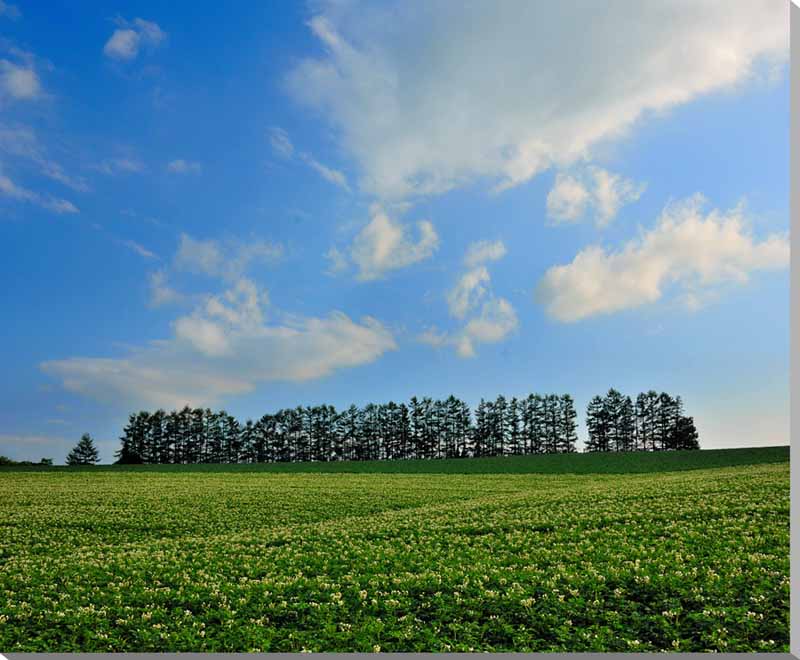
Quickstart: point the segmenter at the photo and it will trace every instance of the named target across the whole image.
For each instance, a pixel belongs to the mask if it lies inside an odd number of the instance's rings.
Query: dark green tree
[[[683,450],[695,450],[699,449],[699,437],[692,417],[680,416],[676,421],[676,425],[672,431],[672,435],[670,444],[674,449]]]
[[[568,394],[563,394],[559,399],[559,429],[557,445],[557,451],[561,453],[571,453],[576,451],[577,433],[577,414],[572,397]]]
[[[586,422],[588,437],[586,445],[586,451],[593,452],[610,450],[610,446],[608,434],[608,423],[606,417],[606,407],[603,399],[599,396],[594,396],[590,401],[587,407]]]
[[[66,464],[70,466],[91,465],[96,464],[99,459],[99,455],[92,438],[88,433],[84,433],[78,443],[69,453],[66,458]]]

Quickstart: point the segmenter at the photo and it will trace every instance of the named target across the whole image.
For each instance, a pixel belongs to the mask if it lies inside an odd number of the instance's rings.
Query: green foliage
[[[16,461],[4,456],[0,455],[0,466],[14,466],[19,467],[42,466],[53,466],[53,461],[49,458],[43,458],[37,463],[25,460],[21,461]]]
[[[140,465],[144,463],[142,459],[133,449],[126,445],[123,445],[119,451],[115,455],[117,459],[114,464],[119,465]]]
[[[0,648],[4,651],[603,651],[789,651],[789,467],[785,454],[781,463],[655,474],[273,474],[267,471],[226,469],[122,467],[81,472],[54,469],[40,474],[8,467],[0,480],[0,523],[4,530],[0,554]]]
[[[82,466],[93,465],[97,463],[99,457],[98,452],[94,445],[94,441],[88,433],[84,433],[77,445],[70,452],[66,458],[66,464],[69,466]]]

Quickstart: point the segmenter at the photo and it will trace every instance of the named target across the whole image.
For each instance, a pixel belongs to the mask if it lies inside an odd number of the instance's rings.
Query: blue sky
[[[0,389],[0,453],[24,460],[52,456],[58,463],[83,432],[91,432],[109,461],[128,412],[141,408],[210,405],[247,419],[284,406],[357,403],[457,394],[473,405],[482,397],[572,392],[582,417],[588,398],[613,386],[632,395],[651,388],[682,395],[706,448],[788,444],[788,8],[774,2],[619,5],[520,3],[387,3],[332,2],[186,6],[158,3],[32,3],[0,3],[0,228],[6,257],[2,261],[4,371]]]

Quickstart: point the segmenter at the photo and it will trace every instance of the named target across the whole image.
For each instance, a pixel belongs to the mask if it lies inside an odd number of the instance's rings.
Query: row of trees
[[[577,439],[577,416],[571,395],[532,394],[524,398],[481,400],[473,415],[467,403],[453,396],[443,400],[413,397],[408,403],[368,404],[362,408],[352,405],[342,412],[329,405],[284,409],[243,424],[224,411],[185,407],[179,411],[142,411],[131,415],[121,437],[121,446],[116,455],[119,463],[237,463],[450,458],[574,452]],[[695,449],[699,447],[692,417],[684,417],[681,398],[652,391],[640,394],[635,402],[612,388],[605,397],[593,397],[587,411],[588,441],[586,451],[611,451]]]
[[[585,451],[614,451],[699,449],[698,435],[692,417],[684,416],[681,396],[673,397],[664,392],[658,393],[652,390],[638,395],[635,401],[612,388],[604,397],[594,396],[587,406],[587,422],[588,440]]]
[[[423,459],[567,452],[575,452],[577,416],[572,398],[568,395],[531,395],[523,399],[499,397],[493,401],[481,401],[473,416],[467,404],[453,396],[443,400],[413,397],[409,403],[368,404],[362,408],[353,405],[341,412],[328,405],[285,409],[241,424],[225,411],[186,407],[179,411],[143,411],[131,415],[122,435],[118,459],[122,463],[225,463],[406,459]]]
[[[43,458],[38,462],[28,461],[30,460],[17,461],[3,455],[0,455],[0,466],[52,466],[54,461],[50,458]]]

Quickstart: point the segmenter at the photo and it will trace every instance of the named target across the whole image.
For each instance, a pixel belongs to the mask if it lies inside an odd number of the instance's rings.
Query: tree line
[[[35,462],[27,460],[17,461],[3,455],[0,455],[0,466],[52,466],[54,461],[50,458],[42,458],[39,462]]]
[[[391,402],[350,407],[339,412],[331,405],[288,408],[242,423],[225,411],[186,407],[172,411],[142,411],[131,414],[120,439],[122,445],[116,453],[117,463],[238,463],[420,459],[497,456],[576,452],[577,414],[570,394],[531,394],[523,398],[481,400],[473,414],[467,403],[453,396],[443,400],[412,397],[408,404]],[[590,405],[590,440],[587,451],[615,451],[690,448],[688,442],[678,442],[674,429],[666,442],[652,434],[663,429],[648,416],[640,432],[634,409],[631,437],[619,415],[626,415],[625,396],[619,405],[612,389],[604,400],[596,396]],[[680,401],[662,394],[678,406],[671,420],[684,419]],[[592,406],[598,399],[601,405],[597,412]],[[597,427],[595,417],[602,422]]]
[[[635,400],[612,388],[604,397],[596,396],[591,399],[587,407],[586,421],[588,436],[586,451],[682,450],[699,449],[699,441],[693,418],[684,415],[681,396],[673,397],[665,392],[658,393],[653,390],[638,395]]]

